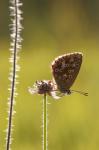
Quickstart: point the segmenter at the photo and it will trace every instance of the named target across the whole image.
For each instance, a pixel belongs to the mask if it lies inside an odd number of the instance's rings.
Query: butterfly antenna
[[[76,92],[85,96],[88,96],[88,93],[80,91],[75,90],[71,90],[72,92]]]

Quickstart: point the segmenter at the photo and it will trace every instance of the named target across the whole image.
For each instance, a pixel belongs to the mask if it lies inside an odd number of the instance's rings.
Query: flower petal
[[[37,94],[38,93],[38,89],[36,87],[34,88],[29,87],[28,90],[30,93],[31,94]]]
[[[65,95],[62,93],[57,92],[59,91],[53,91],[51,92],[50,93],[50,94],[53,98],[57,100],[61,98],[61,97]]]

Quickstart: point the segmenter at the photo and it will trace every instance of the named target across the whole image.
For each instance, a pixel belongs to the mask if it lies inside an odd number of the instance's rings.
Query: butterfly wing
[[[59,90],[60,91],[63,93],[64,93],[68,90],[69,90],[72,85],[74,82],[79,72],[82,62],[82,55],[83,57],[82,53],[74,52],[76,53],[71,53],[60,56],[55,59],[52,64],[52,71],[54,79],[57,85],[57,87]]]

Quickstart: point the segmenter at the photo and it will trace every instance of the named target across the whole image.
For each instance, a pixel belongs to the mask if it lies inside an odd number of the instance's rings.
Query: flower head
[[[55,99],[59,99],[60,97],[61,96],[57,94],[59,94],[57,88],[56,84],[51,80],[42,80],[40,81],[36,81],[33,86],[34,87],[29,87],[29,92],[32,94],[48,94],[48,95],[53,97]]]

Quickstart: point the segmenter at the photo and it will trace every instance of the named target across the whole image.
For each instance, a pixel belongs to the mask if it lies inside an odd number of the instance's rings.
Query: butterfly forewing
[[[59,90],[63,93],[64,93],[68,90],[69,90],[72,85],[74,82],[79,72],[81,66],[82,60],[82,55],[83,57],[82,53],[74,52],[76,53],[71,53],[60,56],[55,59],[52,64],[52,70],[53,76]]]

